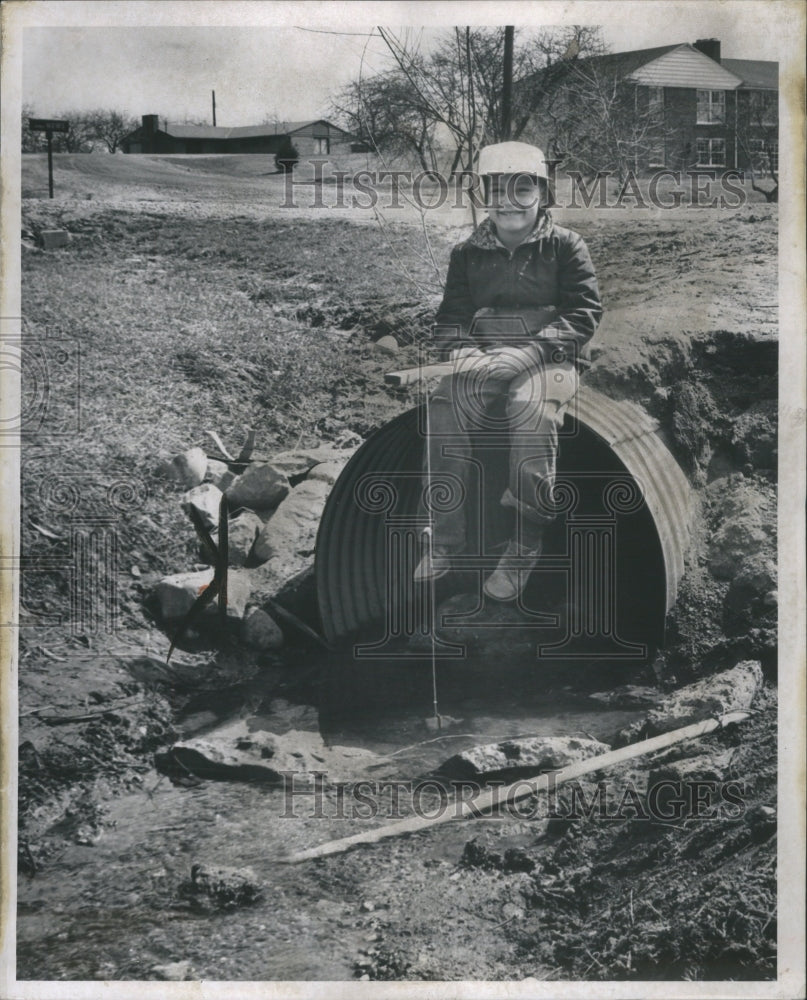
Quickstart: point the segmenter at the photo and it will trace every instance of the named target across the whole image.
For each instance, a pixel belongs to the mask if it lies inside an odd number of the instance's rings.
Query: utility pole
[[[215,90],[212,90],[212,123],[215,128],[216,125],[216,103]]]
[[[504,30],[504,57],[502,103],[502,141],[509,141],[511,134],[511,116],[513,69],[514,26],[506,26]]]

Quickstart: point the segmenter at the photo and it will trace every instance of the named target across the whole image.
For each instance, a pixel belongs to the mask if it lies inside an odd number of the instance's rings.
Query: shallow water
[[[456,865],[474,822],[497,823],[496,819],[451,823],[404,840],[392,840],[326,861],[294,866],[279,863],[286,854],[383,823],[384,819],[337,818],[328,797],[322,818],[315,817],[312,797],[295,796],[291,809],[282,789],[243,782],[207,781],[195,787],[178,787],[153,771],[146,776],[143,789],[109,801],[103,835],[95,846],[65,845],[34,878],[18,881],[18,977],[30,979],[144,979],[155,964],[191,959],[194,977],[209,979],[352,979],[357,951],[367,939],[369,917],[360,906],[387,879],[417,877],[422,865]],[[328,744],[360,746],[388,757],[392,765],[383,775],[404,779],[419,778],[465,747],[521,735],[586,735],[608,740],[619,727],[642,715],[642,710],[606,710],[580,702],[529,704],[515,695],[493,699],[452,697],[447,706],[457,720],[438,732],[427,729],[421,705],[339,721],[322,734]],[[260,903],[234,912],[199,916],[180,901],[176,890],[196,863],[251,868],[267,888]],[[251,730],[315,729],[318,724],[316,711],[276,701],[247,720]]]

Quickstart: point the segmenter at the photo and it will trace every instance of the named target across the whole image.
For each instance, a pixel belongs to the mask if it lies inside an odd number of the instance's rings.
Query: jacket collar
[[[473,246],[485,249],[498,249],[503,247],[496,234],[495,226],[490,218],[486,218],[476,229],[467,241],[467,245]],[[554,227],[550,211],[540,211],[535,226],[530,234],[523,240],[521,245],[537,242],[549,236]]]

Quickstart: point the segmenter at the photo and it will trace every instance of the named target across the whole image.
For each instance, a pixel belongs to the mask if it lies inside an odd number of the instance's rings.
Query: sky
[[[221,0],[192,4],[161,4],[159,17],[148,15],[151,3],[53,3],[39,0],[45,26],[26,27],[22,33],[22,99],[44,117],[63,111],[111,107],[138,116],[152,112],[176,122],[191,118],[210,121],[212,89],[216,91],[218,125],[251,125],[269,118],[300,120],[330,116],[332,97],[361,71],[369,75],[390,65],[387,49],[372,24],[406,23],[428,27],[392,28],[399,35],[408,30],[428,45],[439,23],[447,26],[457,22],[495,24],[503,21],[502,8],[483,3],[388,4],[382,8],[363,3],[321,5],[259,2],[246,6]],[[544,24],[557,12],[569,23],[600,23],[606,43],[615,51],[720,37],[725,58],[779,59],[779,32],[758,30],[751,0],[604,1],[587,0],[569,12],[570,5],[507,3],[507,19],[521,28],[541,15]]]

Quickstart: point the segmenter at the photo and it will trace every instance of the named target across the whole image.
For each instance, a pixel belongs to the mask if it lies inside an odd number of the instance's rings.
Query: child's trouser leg
[[[501,383],[469,373],[449,376],[441,380],[429,401],[429,439],[427,443],[433,491],[442,493],[442,501],[433,507],[434,544],[451,549],[461,549],[466,543],[466,526],[465,504],[473,486],[471,476],[473,471],[471,438],[474,432],[491,432],[486,423],[487,411],[494,399],[502,393],[504,387]],[[424,455],[424,476],[429,472]]]
[[[513,380],[508,394],[507,409],[510,433],[509,483],[502,500],[503,505],[515,508],[517,512],[517,541],[527,549],[540,542],[544,526],[554,520],[553,498],[558,442],[558,429],[562,422],[566,406],[577,390],[578,382],[577,371],[571,363],[560,365],[550,365],[538,371],[526,373]]]

